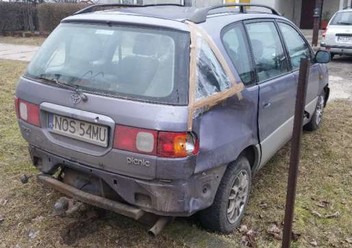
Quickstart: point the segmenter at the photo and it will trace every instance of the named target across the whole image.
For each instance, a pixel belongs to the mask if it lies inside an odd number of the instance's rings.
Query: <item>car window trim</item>
[[[285,24],[293,28],[299,35],[305,43],[307,45],[310,55],[310,61],[313,61],[314,56],[314,52],[312,49],[312,48],[309,43],[299,29],[298,29],[293,25],[291,23],[280,19],[281,20],[276,20],[277,28],[281,38],[282,36],[282,41],[288,57],[289,58],[291,58],[290,57],[289,52],[284,39],[283,35],[279,26],[280,23]],[[298,68],[293,68],[292,64],[290,59],[289,60],[290,70],[290,71],[295,72],[299,70],[299,66]]]
[[[248,42],[252,58],[253,64],[255,66],[254,56],[252,47],[250,41],[249,35],[246,26],[248,24],[255,23],[272,22],[274,25],[278,33],[281,44],[287,60],[289,63],[288,55],[286,52],[285,45],[281,39],[280,35],[280,31],[276,23],[276,19],[274,18],[257,18],[255,19],[251,19],[243,21],[244,26],[246,35],[247,37],[247,42]],[[257,70],[254,68],[256,81],[258,85],[265,83],[270,80],[275,79],[279,77],[287,75],[293,72],[290,69],[291,64],[288,64],[288,67],[286,72],[278,75],[274,77],[272,77],[262,81],[259,81]]]
[[[176,41],[175,45],[175,49],[182,51],[175,55],[175,61],[180,60],[175,65],[175,73],[174,77],[175,83],[177,80],[185,86],[184,88],[181,84],[178,86],[173,88],[172,92],[167,96],[161,97],[138,96],[131,94],[123,94],[119,93],[115,94],[107,93],[102,91],[82,89],[82,92],[91,93],[103,96],[111,97],[119,99],[124,99],[155,104],[169,105],[182,106],[188,106],[188,91],[187,82],[189,71],[189,63],[188,59],[189,55],[189,50],[184,52]],[[157,33],[163,30],[171,33],[184,35],[190,41],[189,32],[185,32],[187,31],[165,27],[158,28],[152,25],[139,24],[118,22],[112,22],[108,24],[113,27],[134,28],[142,30],[148,30],[152,33]],[[61,26],[73,26],[78,25],[84,27],[94,26],[99,27],[106,27],[107,23],[103,21],[70,20],[66,20],[61,22],[58,27]],[[23,76],[31,80],[36,80],[36,78],[32,75],[28,73],[28,67],[26,71]],[[182,75],[183,80],[181,80],[179,75],[178,75],[177,71],[181,71],[183,66],[186,71]]]
[[[212,107],[232,96],[236,95],[240,99],[242,98],[241,91],[245,88],[242,81],[238,81],[234,74],[229,64],[217,45],[213,39],[202,27],[198,26],[191,22],[187,21],[185,22],[188,26],[190,31],[191,42],[190,47],[190,62],[189,64],[190,68],[189,79],[189,83],[188,122],[187,126],[189,131],[191,131],[193,127],[193,121],[197,115],[199,115],[203,111]],[[197,53],[199,49],[198,40],[200,37],[205,41],[212,51],[229,79],[231,84],[230,88],[225,90],[203,98],[196,100],[196,92],[197,78],[196,74],[197,66]]]
[[[226,33],[230,30],[237,26],[239,26],[241,30],[242,30],[244,34],[243,36],[245,43],[246,49],[249,56],[250,67],[251,71],[251,80],[249,83],[243,84],[246,88],[257,85],[256,75],[255,70],[254,61],[252,57],[252,52],[250,48],[247,31],[245,28],[243,21],[238,21],[231,23],[222,28],[220,35],[221,40],[221,44],[223,48],[226,53],[226,55],[231,63],[230,63],[235,71],[237,72],[235,72],[240,78],[240,76],[237,71],[236,67],[232,61],[228,53],[224,44],[224,40],[223,38]]]

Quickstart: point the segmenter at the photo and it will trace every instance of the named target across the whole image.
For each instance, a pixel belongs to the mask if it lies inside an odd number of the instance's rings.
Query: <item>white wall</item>
[[[276,7],[279,12],[284,16],[292,21],[297,25],[299,26],[301,17],[302,0],[293,0],[283,1],[277,0],[276,3]]]
[[[193,0],[192,3],[193,1],[193,6],[199,7],[208,6],[219,4],[221,4],[224,2],[221,0]]]
[[[154,0],[143,0],[143,4],[157,4],[161,2],[162,1]],[[181,3],[181,0],[163,0],[162,3],[166,3],[179,4]]]
[[[327,13],[328,14],[330,19],[334,13],[339,9],[340,0],[324,0],[323,11],[323,17],[325,17]],[[347,1],[344,1],[345,3],[344,7],[345,6],[347,5]]]
[[[276,2],[278,1],[274,0],[251,0],[250,3],[253,4],[259,4],[266,5],[273,8],[276,8]]]

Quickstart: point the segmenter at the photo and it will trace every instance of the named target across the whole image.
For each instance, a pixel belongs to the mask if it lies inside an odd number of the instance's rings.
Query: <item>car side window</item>
[[[306,43],[297,31],[289,25],[284,23],[278,23],[279,27],[281,31],[288,51],[290,58],[291,64],[293,69],[295,69],[299,68],[301,58],[309,58],[310,56],[310,50],[307,44]]]
[[[200,99],[214,94],[225,90],[230,88],[231,84],[220,63],[217,59],[212,50],[204,40],[200,40],[200,49],[197,58],[197,77],[198,79],[196,95],[196,99]]]
[[[261,82],[288,72],[288,62],[286,57],[284,51],[278,32],[274,23],[272,22],[258,22],[254,23],[250,23],[246,24],[246,27],[249,37],[255,63],[256,71],[259,82]]]
[[[253,70],[250,59],[250,55],[247,44],[242,27],[239,24],[229,29],[225,32],[222,38],[224,47],[225,47],[226,51],[238,73],[242,81],[245,85],[251,83],[252,81]]]

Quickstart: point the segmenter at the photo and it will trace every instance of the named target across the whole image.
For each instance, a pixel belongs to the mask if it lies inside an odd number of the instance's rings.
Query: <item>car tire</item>
[[[202,226],[209,230],[224,233],[230,233],[237,227],[238,227],[243,217],[248,201],[251,183],[251,168],[248,159],[244,156],[240,156],[237,160],[229,165],[223,177],[216,194],[213,204],[207,209],[200,211],[199,215],[199,219]]]
[[[310,131],[314,131],[318,129],[319,128],[322,121],[323,114],[325,105],[325,92],[323,89],[323,91],[318,97],[318,99],[315,110],[310,121],[304,127],[305,130]]]
[[[335,55],[335,53],[330,53],[330,58],[332,61]]]

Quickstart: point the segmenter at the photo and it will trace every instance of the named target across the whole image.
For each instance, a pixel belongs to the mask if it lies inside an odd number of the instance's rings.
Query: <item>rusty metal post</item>
[[[323,0],[315,0],[315,7],[313,15],[314,19],[313,29],[312,46],[317,46],[318,44],[319,33],[320,27],[322,10],[323,4]]]
[[[304,111],[306,96],[307,85],[309,73],[310,63],[307,58],[301,59],[296,98],[295,110],[293,131],[293,135],[291,143],[291,149],[289,170],[287,192],[284,225],[282,247],[285,248],[289,248],[291,243],[292,226],[294,211],[294,205],[295,201],[298,172],[300,152],[300,145],[302,133],[303,120],[304,116]]]

